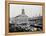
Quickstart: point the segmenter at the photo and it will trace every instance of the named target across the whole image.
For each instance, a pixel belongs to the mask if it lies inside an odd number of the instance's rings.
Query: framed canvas
[[[14,35],[27,34],[31,34],[44,33],[45,31],[45,3],[39,2],[30,2],[18,1],[6,1],[5,4],[5,17],[6,21],[5,19],[6,25],[5,23],[6,32],[6,36],[10,35],[8,36],[12,35],[10,36]]]

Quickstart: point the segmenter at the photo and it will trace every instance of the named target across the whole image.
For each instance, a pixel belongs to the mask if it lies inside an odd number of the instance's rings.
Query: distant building
[[[15,24],[19,24],[26,23],[28,24],[28,17],[29,16],[25,15],[24,9],[22,9],[22,14],[15,17]]]

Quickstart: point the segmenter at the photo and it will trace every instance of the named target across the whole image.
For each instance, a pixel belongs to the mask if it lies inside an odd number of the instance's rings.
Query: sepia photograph
[[[9,32],[33,32],[42,31],[43,27],[42,28],[43,24],[42,22],[43,22],[42,16],[43,18],[42,13],[42,6],[38,5],[28,5],[16,4],[10,4],[10,17],[9,28]]]

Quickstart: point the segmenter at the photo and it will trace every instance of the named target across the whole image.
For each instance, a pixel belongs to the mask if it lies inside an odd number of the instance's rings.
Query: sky
[[[26,5],[14,4],[10,4],[10,18],[13,17],[15,17],[22,14],[22,9],[24,9],[25,14],[29,17],[36,17],[40,15],[42,16],[42,6],[38,5]]]

